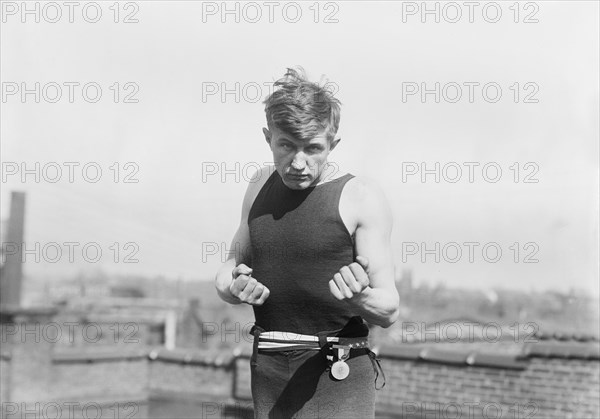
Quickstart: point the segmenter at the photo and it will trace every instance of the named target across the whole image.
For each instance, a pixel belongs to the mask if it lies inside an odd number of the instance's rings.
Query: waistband
[[[369,357],[376,375],[375,380],[375,388],[378,390],[384,387],[386,382],[385,375],[376,354],[369,347],[368,336],[356,337],[350,337],[328,336],[337,331],[322,332],[317,335],[307,335],[288,332],[276,331],[266,331],[259,326],[255,325],[251,329],[250,333],[254,335],[254,345],[253,349],[255,353],[259,350],[264,351],[310,350],[315,350],[320,351],[324,354],[334,347],[346,347],[351,350],[356,349],[363,349]],[[377,380],[379,376],[380,371],[383,378],[383,383],[381,387],[377,387]]]
[[[323,339],[318,336],[298,334],[288,332],[270,331],[268,332],[263,332],[258,335],[258,345],[257,349],[270,351],[299,349],[316,350],[321,350]],[[367,337],[358,337],[354,338],[348,337],[337,337],[325,336],[325,344],[335,344],[348,347],[349,349],[362,348],[367,348],[369,344]]]

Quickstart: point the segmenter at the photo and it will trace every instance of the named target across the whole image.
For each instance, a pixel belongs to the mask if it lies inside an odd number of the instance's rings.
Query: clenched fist
[[[355,260],[359,263],[354,262],[349,265],[343,267],[335,274],[333,279],[329,281],[330,290],[336,299],[341,300],[348,300],[361,293],[369,286],[370,282],[368,274],[368,259],[358,255]]]
[[[269,296],[270,292],[268,288],[256,280],[255,278],[251,277],[252,269],[244,264],[240,264],[233,269],[232,274],[232,281],[230,287],[230,293],[243,302],[252,305],[262,305]]]

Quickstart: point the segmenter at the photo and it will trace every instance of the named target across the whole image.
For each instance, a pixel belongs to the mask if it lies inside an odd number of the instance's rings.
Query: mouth
[[[309,176],[307,175],[303,175],[287,174],[286,177],[292,180],[296,181],[300,181],[308,179]]]

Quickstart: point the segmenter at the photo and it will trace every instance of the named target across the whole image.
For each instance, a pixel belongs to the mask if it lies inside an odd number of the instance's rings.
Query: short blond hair
[[[274,84],[276,90],[264,100],[267,122],[270,128],[274,126],[300,140],[310,140],[324,131],[329,141],[333,139],[338,130],[340,121],[340,102],[327,87],[307,80],[304,70],[300,66],[298,69],[288,68],[283,78],[277,80]]]

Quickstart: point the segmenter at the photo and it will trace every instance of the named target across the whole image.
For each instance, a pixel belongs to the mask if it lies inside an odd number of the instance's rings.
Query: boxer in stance
[[[331,170],[328,155],[339,143],[340,102],[326,89],[307,80],[302,71],[289,69],[283,78],[275,82],[276,89],[264,102],[268,128],[263,128],[265,139],[273,155],[274,168],[263,168],[249,184],[243,201],[241,222],[230,247],[235,250],[216,275],[216,288],[221,299],[232,304],[246,303],[252,306],[255,314],[254,347],[251,359],[251,384],[256,418],[374,418],[375,396],[379,363],[368,345],[368,328],[365,322],[387,328],[398,319],[399,298],[394,281],[394,271],[390,241],[392,222],[391,212],[383,193],[372,181]]]

